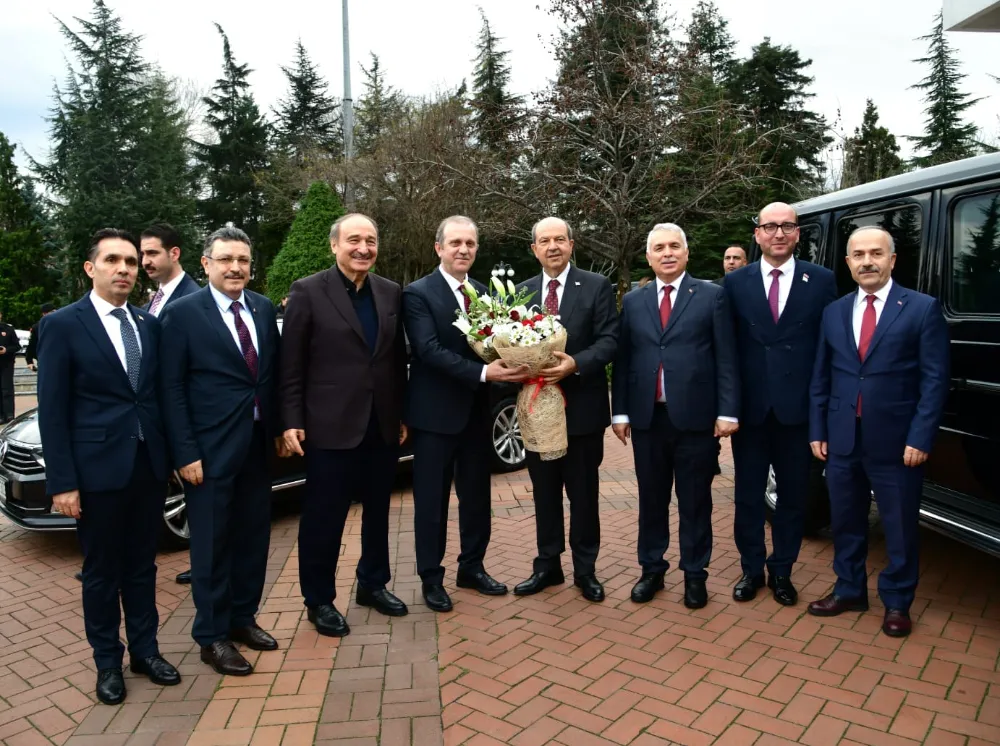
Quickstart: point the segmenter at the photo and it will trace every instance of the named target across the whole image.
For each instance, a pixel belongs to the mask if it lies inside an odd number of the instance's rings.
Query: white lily
[[[464,290],[468,297],[473,301],[477,300],[478,296],[473,285],[466,279],[463,285]]]
[[[471,331],[472,327],[471,323],[469,322],[467,318],[463,316],[459,316],[452,324],[461,331],[463,335],[467,335]]]
[[[496,289],[500,298],[506,298],[507,293],[506,289],[501,281],[496,277],[492,277],[491,281],[493,285]]]
[[[516,288],[512,280],[508,279],[507,282],[507,288],[509,292],[512,296],[516,295]]]

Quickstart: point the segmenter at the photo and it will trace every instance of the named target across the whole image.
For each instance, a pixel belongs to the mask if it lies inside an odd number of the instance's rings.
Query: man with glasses
[[[162,314],[161,373],[166,428],[174,463],[185,482],[191,537],[192,588],[196,613],[191,634],[201,647],[201,660],[223,675],[250,675],[252,667],[233,645],[238,642],[254,650],[275,650],[278,642],[255,623],[264,583],[270,536],[270,478],[267,468],[271,440],[284,456],[278,425],[276,388],[279,336],[274,305],[265,297],[245,289],[251,270],[251,241],[243,231],[229,225],[212,233],[205,241],[201,262],[209,281],[208,286],[167,306]]]
[[[735,537],[743,572],[732,593],[735,601],[751,601],[766,583],[779,603],[791,606],[798,600],[790,575],[802,541],[811,458],[808,434],[809,387],[823,309],[837,298],[835,278],[830,270],[794,257],[800,235],[795,209],[784,203],[771,203],[761,210],[754,236],[762,251],[762,259],[726,275],[724,286],[735,315],[742,389],[740,429],[733,437],[735,476]],[[779,496],[772,523],[772,554],[767,557],[764,531],[766,486],[770,466],[774,471]],[[765,582],[765,564],[769,573]]]

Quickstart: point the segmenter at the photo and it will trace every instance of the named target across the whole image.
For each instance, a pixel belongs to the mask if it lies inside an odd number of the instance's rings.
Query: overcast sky
[[[885,125],[898,136],[921,133],[923,117],[920,92],[907,88],[927,74],[925,68],[911,61],[925,53],[925,43],[914,40],[928,32],[942,0],[753,0],[716,0],[744,56],[768,34],[774,43],[792,45],[812,61],[814,105],[832,124],[840,111],[839,131],[850,133],[859,123],[866,97],[874,98]],[[253,67],[251,82],[259,104],[266,111],[284,94],[285,80],[278,65],[290,63],[295,42],[299,36],[338,96],[342,91],[341,0],[282,0],[278,2],[240,2],[236,0],[107,0],[129,30],[144,37],[143,54],[170,74],[208,90],[221,69],[221,44],[212,22],[219,22],[228,33],[236,59]],[[361,91],[361,65],[372,51],[380,56],[390,84],[411,96],[455,87],[470,74],[480,25],[478,7],[482,7],[509,50],[514,90],[525,95],[543,88],[555,73],[550,47],[556,24],[543,10],[548,0],[351,0],[351,47],[355,99]],[[5,0],[0,28],[0,131],[37,157],[47,153],[47,126],[43,118],[51,105],[52,84],[63,79],[67,48],[54,18],[74,26],[72,16],[90,16],[91,0]],[[971,119],[994,138],[1000,131],[1000,86],[988,74],[1000,75],[997,34],[948,33],[967,76],[963,90],[984,98],[971,112]],[[661,3],[685,22],[696,0]]]

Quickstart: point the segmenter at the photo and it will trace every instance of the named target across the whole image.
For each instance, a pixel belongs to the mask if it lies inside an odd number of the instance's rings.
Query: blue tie
[[[126,311],[121,308],[115,308],[110,312],[120,323],[122,340],[125,352],[127,375],[134,393],[138,388],[139,373],[141,362],[141,353],[135,332],[128,320]],[[139,427],[139,439],[144,440],[140,422]]]

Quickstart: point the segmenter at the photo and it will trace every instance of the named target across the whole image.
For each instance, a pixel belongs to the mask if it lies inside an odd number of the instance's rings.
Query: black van
[[[845,260],[847,239],[853,230],[864,225],[885,228],[894,238],[897,256],[893,277],[899,284],[939,298],[950,329],[952,387],[934,450],[927,465],[920,520],[930,528],[1000,557],[1000,154],[990,154],[925,169],[832,193],[795,204],[801,228],[797,256],[834,270],[842,294],[856,290]],[[817,460],[807,527],[811,532],[829,524],[829,506],[821,464]],[[765,498],[772,509],[779,495],[772,475]],[[759,259],[759,246],[753,245],[752,256]]]

